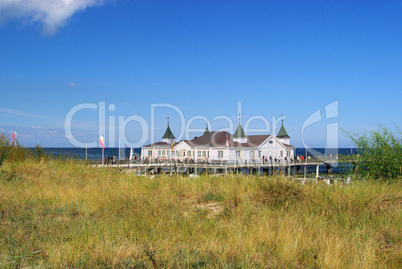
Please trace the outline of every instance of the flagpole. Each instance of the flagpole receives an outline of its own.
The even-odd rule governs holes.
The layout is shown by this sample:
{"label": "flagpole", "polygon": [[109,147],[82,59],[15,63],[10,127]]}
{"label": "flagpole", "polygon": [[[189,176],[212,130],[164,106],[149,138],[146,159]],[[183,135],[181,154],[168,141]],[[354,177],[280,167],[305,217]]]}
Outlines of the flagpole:
{"label": "flagpole", "polygon": [[85,158],[87,161],[87,148],[88,146],[86,144],[86,158]]}
{"label": "flagpole", "polygon": [[120,147],[120,135],[119,138],[119,153],[118,160],[121,160],[121,156]]}
{"label": "flagpole", "polygon": [[104,165],[104,149],[102,146],[102,165]]}

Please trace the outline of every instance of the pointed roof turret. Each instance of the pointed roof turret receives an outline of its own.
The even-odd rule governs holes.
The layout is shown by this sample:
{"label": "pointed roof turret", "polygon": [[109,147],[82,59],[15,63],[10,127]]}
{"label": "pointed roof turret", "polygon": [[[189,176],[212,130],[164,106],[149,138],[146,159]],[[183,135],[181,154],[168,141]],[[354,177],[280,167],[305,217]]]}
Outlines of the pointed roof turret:
{"label": "pointed roof turret", "polygon": [[245,138],[247,137],[241,125],[242,124],[239,124],[235,133],[233,136],[235,138]]}
{"label": "pointed roof turret", "polygon": [[175,138],[174,135],[173,135],[171,130],[169,126],[168,126],[163,137],[161,138],[164,139],[173,139]]}
{"label": "pointed roof turret", "polygon": [[239,124],[235,133],[233,136],[233,138],[247,138],[247,137],[241,125],[241,116],[239,112],[238,118],[239,116],[238,120]]}
{"label": "pointed roof turret", "polygon": [[287,133],[283,125],[283,119],[282,121],[282,125],[277,135],[277,138],[290,138],[290,137]]}
{"label": "pointed roof turret", "polygon": [[247,143],[248,141],[247,135],[246,134],[243,129],[241,125],[241,116],[239,112],[239,124],[236,131],[233,136],[233,140],[234,142],[243,143]]}
{"label": "pointed roof turret", "polygon": [[175,138],[169,126],[169,117],[168,119],[167,128],[164,135],[163,135],[162,139],[173,139]]}
{"label": "pointed roof turret", "polygon": [[206,124],[206,128],[204,132],[204,135],[210,132],[208,128],[208,124]]}

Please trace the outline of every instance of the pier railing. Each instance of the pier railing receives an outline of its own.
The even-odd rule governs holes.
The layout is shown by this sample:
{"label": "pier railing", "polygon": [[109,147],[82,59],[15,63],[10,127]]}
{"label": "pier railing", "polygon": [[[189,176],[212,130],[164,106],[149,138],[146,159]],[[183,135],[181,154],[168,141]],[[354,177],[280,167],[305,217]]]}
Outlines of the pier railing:
{"label": "pier railing", "polygon": [[[126,160],[115,160],[105,161],[104,165],[135,165],[133,164],[142,165],[156,165],[167,166],[172,165],[179,166],[186,165],[225,166],[225,165],[230,166],[282,166],[303,165],[333,164],[338,162],[353,161],[353,158],[346,158],[338,159],[338,156],[309,156],[308,158],[302,159],[293,159],[289,158],[285,159],[274,158],[265,160],[256,158],[257,159],[243,159],[231,160],[223,159],[219,160],[199,159],[196,160],[192,159],[185,159],[185,160],[161,158],[148,159]],[[93,163],[100,163],[99,159],[97,162],[94,161]]]}

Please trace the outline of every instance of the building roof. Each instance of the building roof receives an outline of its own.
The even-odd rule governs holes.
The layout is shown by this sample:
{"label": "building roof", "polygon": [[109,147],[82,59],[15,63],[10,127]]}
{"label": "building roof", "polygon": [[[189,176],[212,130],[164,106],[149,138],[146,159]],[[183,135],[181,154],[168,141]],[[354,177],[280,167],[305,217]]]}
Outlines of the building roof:
{"label": "building roof", "polygon": [[173,139],[175,138],[169,126],[170,125],[168,125],[164,135],[162,138],[163,139]]}
{"label": "building roof", "polygon": [[228,137],[230,141],[230,139],[231,135],[229,133],[222,131],[216,131],[212,132],[209,132],[199,137],[197,137],[192,140],[185,141],[190,145],[193,146],[206,146],[210,147],[219,146],[225,146],[226,144],[226,138]]}
{"label": "building roof", "polygon": [[247,136],[244,131],[241,125],[242,124],[239,124],[235,133],[233,136],[235,138],[246,138]]}
{"label": "building roof", "polygon": [[248,143],[241,143],[234,141],[234,136],[224,131],[214,131],[203,135],[199,137],[194,138],[193,140],[184,141],[188,144],[193,147],[227,147],[226,141],[228,140],[229,144],[229,147],[257,147],[267,139],[271,135],[253,135],[248,137]]}
{"label": "building roof", "polygon": [[290,137],[287,133],[283,125],[283,123],[281,127],[281,128],[278,133],[277,138],[290,138]]}
{"label": "building roof", "polygon": [[[166,148],[170,149],[171,147],[171,143],[159,142],[158,142],[144,146],[143,147],[143,148],[154,147],[158,147],[162,149],[162,148]],[[173,146],[175,146],[179,143],[177,142],[175,142],[174,141]]]}
{"label": "building roof", "polygon": [[296,147],[288,144],[282,143],[286,148],[296,148]]}
{"label": "building roof", "polygon": [[[192,147],[226,147],[226,140],[228,139],[229,143],[229,147],[239,148],[242,147],[257,147],[259,146],[272,135],[252,135],[248,136],[248,143],[239,143],[234,141],[232,135],[224,131],[214,131],[193,139],[194,140],[182,140],[179,142],[174,142],[173,145],[174,147],[178,144],[182,142],[186,143]],[[157,142],[152,144],[144,146],[144,148],[153,148],[158,147],[161,149],[165,148],[166,149],[171,149],[171,144],[169,143],[161,142]],[[282,143],[286,148],[295,148],[294,146]]]}
{"label": "building roof", "polygon": [[[185,142],[192,147],[227,147],[227,139],[229,143],[229,147],[239,148],[242,147],[258,147],[272,135],[251,135],[247,137],[240,123],[234,135],[232,135],[225,131],[214,131],[210,132],[207,126],[205,131],[203,135],[195,138],[191,140],[182,140],[178,142],[174,142],[172,146],[175,146],[181,142]],[[171,143],[162,142],[159,142],[144,146],[145,148],[152,147],[157,147],[170,149]],[[282,124],[282,126],[278,134],[277,138],[290,138]],[[165,133],[162,139],[175,139],[168,125]],[[233,139],[240,138],[244,138],[246,137],[248,138],[246,143],[239,143]],[[284,147],[289,148],[293,148],[295,147],[287,144],[281,143]]]}
{"label": "building roof", "polygon": [[263,143],[267,138],[271,136],[272,135],[251,135],[249,136],[248,137],[248,142],[243,144],[244,146],[249,147],[257,147]]}

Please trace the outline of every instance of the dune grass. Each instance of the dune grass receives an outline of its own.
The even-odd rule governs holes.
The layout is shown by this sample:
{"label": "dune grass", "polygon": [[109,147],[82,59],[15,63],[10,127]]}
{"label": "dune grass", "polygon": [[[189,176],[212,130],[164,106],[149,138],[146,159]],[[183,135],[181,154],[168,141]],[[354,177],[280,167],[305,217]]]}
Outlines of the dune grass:
{"label": "dune grass", "polygon": [[234,175],[225,177],[212,177],[202,176],[198,178],[158,176],[154,178],[140,177],[111,168],[92,168],[79,161],[29,158],[24,161],[3,163],[0,174],[0,268],[36,267],[41,268],[74,267],[79,268],[285,268],[402,268],[401,187],[400,181],[391,184],[364,181],[345,186],[303,185],[288,178],[244,177]]}

